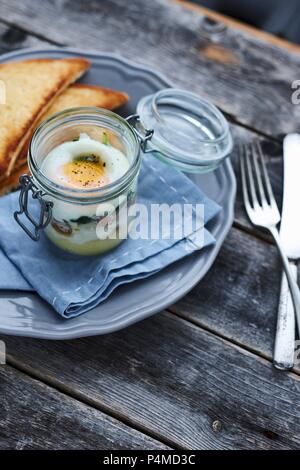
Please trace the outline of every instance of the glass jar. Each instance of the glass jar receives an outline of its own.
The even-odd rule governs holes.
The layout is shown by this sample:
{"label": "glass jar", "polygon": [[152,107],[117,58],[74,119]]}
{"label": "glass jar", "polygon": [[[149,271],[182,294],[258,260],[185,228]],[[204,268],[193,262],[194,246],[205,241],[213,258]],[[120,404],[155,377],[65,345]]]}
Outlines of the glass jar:
{"label": "glass jar", "polygon": [[[21,176],[20,208],[14,215],[18,223],[33,240],[38,240],[42,229],[51,241],[64,250],[83,255],[101,254],[115,247],[126,237],[129,224],[128,217],[128,210],[135,201],[137,182],[143,152],[150,152],[158,158],[178,169],[188,173],[213,171],[229,155],[232,148],[232,140],[228,124],[225,118],[216,107],[196,95],[182,90],[167,89],[143,98],[138,104],[137,114],[124,119],[111,111],[99,108],[84,107],[71,109],[58,113],[42,123],[35,132],[29,145],[28,163],[32,176],[27,175]],[[42,169],[44,160],[51,151],[63,143],[78,139],[80,134],[85,134],[94,140],[103,142],[103,136],[108,137],[110,145],[122,151],[129,163],[126,173],[118,179],[100,188],[77,189],[60,184],[46,176]],[[28,204],[29,193],[40,204],[38,220],[32,216]],[[33,232],[22,220],[23,213],[33,225]],[[109,231],[103,229],[109,225]]]}
{"label": "glass jar", "polygon": [[[27,206],[22,209],[30,216],[27,205],[28,197],[28,192],[32,191],[34,199],[39,199],[43,213],[41,214],[42,226],[36,223],[34,233],[30,232],[27,227],[23,226],[31,237],[35,240],[39,238],[39,231],[43,229],[50,240],[64,250],[83,255],[101,254],[117,246],[126,236],[127,230],[117,224],[129,225],[126,216],[115,218],[123,206],[127,212],[135,200],[137,185],[137,179],[141,162],[140,143],[136,134],[126,120],[107,110],[96,108],[75,108],[57,114],[41,124],[34,134],[29,147],[28,162],[32,177],[24,176],[22,180],[23,202]],[[109,139],[110,145],[122,151],[129,162],[129,169],[122,177],[105,186],[98,188],[81,189],[67,187],[51,180],[44,174],[41,168],[45,157],[55,148],[63,143],[78,139],[80,134],[86,134],[94,140],[102,142],[104,134]],[[101,234],[105,228],[110,227],[110,231],[105,231]],[[19,223],[23,223],[18,216]]]}

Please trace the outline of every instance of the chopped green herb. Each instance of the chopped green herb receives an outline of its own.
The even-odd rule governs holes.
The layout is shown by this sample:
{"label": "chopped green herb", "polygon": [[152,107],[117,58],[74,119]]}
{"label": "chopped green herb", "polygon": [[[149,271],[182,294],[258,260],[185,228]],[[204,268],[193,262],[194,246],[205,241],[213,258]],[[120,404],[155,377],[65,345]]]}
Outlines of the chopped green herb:
{"label": "chopped green herb", "polygon": [[79,136],[74,138],[73,137],[72,141],[79,141]]}
{"label": "chopped green herb", "polygon": [[106,145],[109,145],[109,140],[108,135],[105,131],[103,134],[102,141],[102,143]]}
{"label": "chopped green herb", "polygon": [[76,162],[82,162],[99,163],[100,161],[100,157],[94,154],[86,154],[84,155],[80,155],[74,158],[73,161]]}
{"label": "chopped green herb", "polygon": [[86,216],[80,216],[79,218],[75,219],[70,219],[70,222],[79,225],[83,225],[91,223],[97,223],[106,217],[107,216],[96,216],[96,215],[92,217]]}
{"label": "chopped green herb", "polygon": [[70,222],[75,223],[79,224],[77,225],[82,225],[90,223],[94,221],[94,219],[90,217],[86,216],[82,216],[77,219],[70,219]]}

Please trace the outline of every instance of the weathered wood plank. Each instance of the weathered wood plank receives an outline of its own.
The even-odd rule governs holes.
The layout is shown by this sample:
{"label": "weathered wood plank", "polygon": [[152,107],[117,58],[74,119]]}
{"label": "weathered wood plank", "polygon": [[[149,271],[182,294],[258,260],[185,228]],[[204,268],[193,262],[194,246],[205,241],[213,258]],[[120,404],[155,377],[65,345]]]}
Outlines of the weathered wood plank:
{"label": "weathered wood plank", "polygon": [[0,366],[0,392],[1,396],[0,419],[0,450],[46,449],[58,450],[81,449],[166,449],[166,446],[118,421],[51,388],[17,371],[9,366]]}
{"label": "weathered wood plank", "polygon": [[172,0],[170,1],[181,3],[184,7],[198,12],[214,21],[223,23],[232,29],[242,30],[251,36],[255,37],[261,41],[265,42],[290,51],[299,54],[300,52],[300,47],[298,44],[292,43],[285,39],[274,35],[270,33],[256,28],[248,24],[242,22],[234,18],[230,17],[218,12],[205,7],[197,3],[193,3],[188,0]]}
{"label": "weathered wood plank", "polygon": [[186,296],[169,309],[189,320],[245,347],[271,360],[274,343],[281,276],[281,263],[276,248],[267,242],[263,242],[237,230],[232,230],[221,250],[220,254],[213,267],[202,281]]}
{"label": "weathered wood plank", "polygon": [[291,82],[299,78],[300,56],[261,41],[245,32],[228,28],[218,43],[214,43],[207,39],[207,33],[203,27],[203,15],[179,4],[165,0],[123,2],[122,0],[109,0],[95,1],[88,3],[83,0],[72,2],[65,0],[58,2],[44,0],[42,9],[39,0],[0,0],[0,16],[26,29],[60,43],[88,47],[100,50],[120,53],[127,57],[154,67],[167,75],[175,84],[195,91],[207,97],[242,123],[280,139],[284,133],[299,130],[300,106],[296,106],[291,103]]}
{"label": "weathered wood plank", "polygon": [[40,341],[22,338],[5,337],[10,363],[65,391],[107,412],[113,412],[139,429],[148,429],[151,434],[173,446],[195,449],[295,449],[299,447],[300,429],[300,378],[292,374],[282,374],[272,368],[270,363],[251,354],[169,313],[163,313],[115,334],[65,342]]}

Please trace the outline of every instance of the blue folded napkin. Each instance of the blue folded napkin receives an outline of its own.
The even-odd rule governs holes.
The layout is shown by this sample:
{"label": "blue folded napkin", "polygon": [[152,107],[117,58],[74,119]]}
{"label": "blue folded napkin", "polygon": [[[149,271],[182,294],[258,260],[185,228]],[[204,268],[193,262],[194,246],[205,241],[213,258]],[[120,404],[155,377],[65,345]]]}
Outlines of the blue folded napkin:
{"label": "blue folded napkin", "polygon": [[[32,241],[15,222],[12,214],[18,206],[19,191],[0,198],[0,245],[3,251],[0,250],[0,289],[34,290],[52,306],[59,314],[66,318],[77,316],[97,306],[103,301],[120,285],[150,276],[178,260],[200,249],[212,244],[216,241],[207,230],[203,229],[203,239],[200,246],[196,232],[191,232],[179,240],[175,237],[163,238],[152,240],[141,239],[135,240],[128,238],[112,251],[101,256],[83,257],[67,253],[54,246],[43,233],[39,242]],[[149,207],[153,204],[204,204],[204,225],[222,209],[218,205],[207,197],[185,175],[156,159],[151,155],[145,155],[139,177],[138,202]],[[195,218],[195,211],[190,217]]]}

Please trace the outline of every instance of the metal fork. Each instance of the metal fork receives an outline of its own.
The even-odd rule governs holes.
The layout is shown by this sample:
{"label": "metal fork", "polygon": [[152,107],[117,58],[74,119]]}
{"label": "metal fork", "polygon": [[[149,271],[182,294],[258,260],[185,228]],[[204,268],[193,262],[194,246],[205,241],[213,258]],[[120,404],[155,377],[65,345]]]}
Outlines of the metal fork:
{"label": "metal fork", "polygon": [[271,233],[278,248],[282,260],[283,266],[288,282],[292,297],[296,315],[298,331],[300,337],[300,293],[299,288],[290,269],[289,263],[281,244],[280,237],[277,227],[281,218],[271,185],[260,144],[257,141],[255,144],[247,145],[242,145],[241,170],[243,195],[245,207],[249,218],[253,225],[266,229]]}

